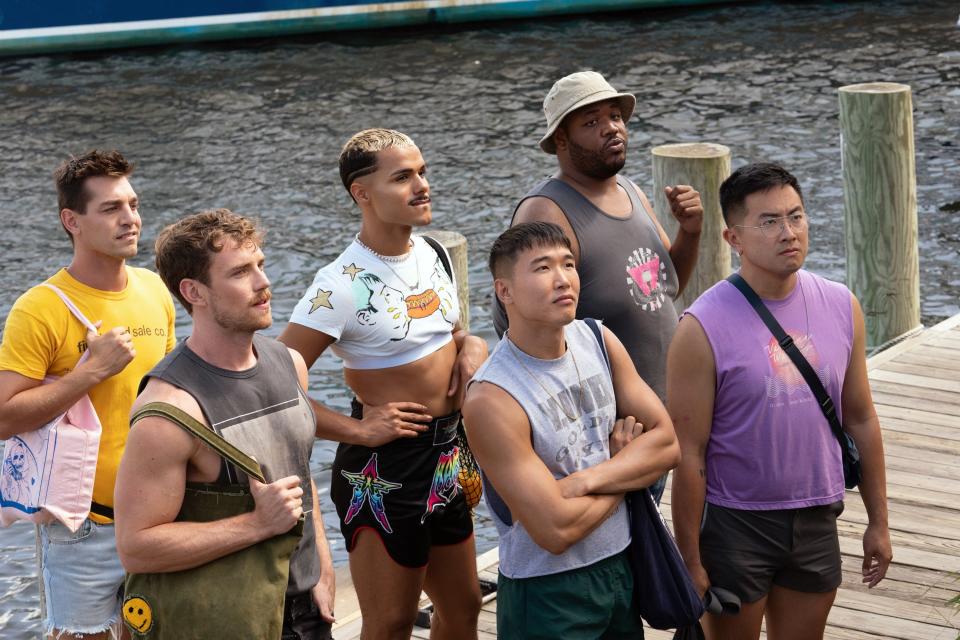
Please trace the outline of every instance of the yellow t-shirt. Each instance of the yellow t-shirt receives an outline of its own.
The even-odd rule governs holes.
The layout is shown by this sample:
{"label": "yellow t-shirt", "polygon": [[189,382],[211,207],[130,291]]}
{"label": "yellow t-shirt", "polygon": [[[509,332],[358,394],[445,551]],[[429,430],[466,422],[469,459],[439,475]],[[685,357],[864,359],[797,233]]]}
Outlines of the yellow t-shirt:
{"label": "yellow t-shirt", "polygon": [[[102,333],[119,326],[126,327],[131,331],[136,356],[120,373],[93,387],[88,394],[102,424],[102,428],[92,500],[102,505],[112,507],[114,487],[118,464],[126,443],[129,426],[129,414],[143,376],[175,346],[175,312],[172,299],[159,276],[149,270],[127,266],[127,287],[121,292],[102,291],[82,284],[63,269],[47,280],[64,292],[92,323],[103,320],[100,329]],[[86,347],[86,328],[72,314],[55,292],[39,284],[24,293],[14,304],[6,320],[0,352],[0,370],[7,370],[40,381],[47,375],[61,377],[74,368]],[[101,523],[110,520],[91,513],[91,519]]]}

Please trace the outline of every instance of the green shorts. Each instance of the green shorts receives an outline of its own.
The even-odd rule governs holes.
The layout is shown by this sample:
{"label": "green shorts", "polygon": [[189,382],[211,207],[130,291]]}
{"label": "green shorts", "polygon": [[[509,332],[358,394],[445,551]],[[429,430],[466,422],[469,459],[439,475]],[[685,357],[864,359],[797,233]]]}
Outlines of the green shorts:
{"label": "green shorts", "polygon": [[559,638],[566,640],[635,640],[643,638],[642,620],[632,605],[633,577],[625,551],[585,567],[555,574],[523,579],[511,579],[499,574],[497,600],[497,627],[499,640],[555,640]]}

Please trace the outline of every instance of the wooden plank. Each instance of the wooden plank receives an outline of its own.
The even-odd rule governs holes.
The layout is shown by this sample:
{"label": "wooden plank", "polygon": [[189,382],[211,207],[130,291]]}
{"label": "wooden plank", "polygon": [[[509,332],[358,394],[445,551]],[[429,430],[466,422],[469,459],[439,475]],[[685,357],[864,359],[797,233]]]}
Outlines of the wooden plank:
{"label": "wooden plank", "polygon": [[928,365],[903,363],[899,361],[893,361],[885,366],[881,371],[886,371],[895,372],[917,376],[929,379],[940,380],[955,382],[958,376],[955,372]]}
{"label": "wooden plank", "polygon": [[[891,503],[889,510],[889,524],[890,528],[903,534],[949,539],[955,537],[960,528],[960,513],[955,512],[949,513],[939,509],[936,513],[931,513],[914,505],[908,505],[900,503]],[[847,501],[845,510],[840,520],[864,525],[868,524],[866,509],[857,501]]]}
{"label": "wooden plank", "polygon": [[875,398],[882,394],[888,394],[895,397],[908,399],[913,403],[905,406],[915,406],[931,403],[943,404],[949,411],[954,411],[954,407],[960,406],[960,393],[939,390],[913,386],[907,386],[874,378],[871,371],[870,378],[871,388]]}
{"label": "wooden plank", "polygon": [[940,451],[931,451],[927,449],[920,449],[897,442],[894,442],[884,434],[883,439],[883,448],[884,454],[888,459],[892,458],[897,460],[897,464],[909,464],[911,469],[915,469],[920,466],[930,470],[931,475],[940,476],[951,478],[960,466],[960,457],[953,454]]}
{"label": "wooden plank", "polygon": [[948,380],[922,375],[888,370],[888,365],[881,369],[874,370],[870,375],[871,379],[876,379],[908,386],[924,388],[931,388],[954,393],[960,393],[960,382],[956,378]]}
{"label": "wooden plank", "polygon": [[[908,550],[913,551],[921,551],[933,554],[943,554],[949,556],[955,556],[960,555],[960,541],[953,537],[918,536],[914,534],[902,532],[893,528],[890,533],[895,559],[899,559],[900,552]],[[847,520],[837,522],[839,534],[857,541],[861,541],[866,524]]]}
{"label": "wooden plank", "polygon": [[834,606],[829,615],[828,622],[830,626],[862,632],[873,638],[895,638],[899,640],[956,640],[956,630],[949,627],[901,619],[894,616],[862,611],[844,606]]}
{"label": "wooden plank", "polygon": [[918,420],[905,419],[891,416],[889,411],[885,412],[881,412],[878,407],[878,411],[883,429],[902,433],[913,434],[956,441],[960,442],[960,430],[953,427],[921,422]]}
{"label": "wooden plank", "polygon": [[960,434],[960,419],[952,407],[942,406],[930,403],[919,403],[915,402],[913,406],[905,406],[889,405],[874,398],[874,404],[882,421],[886,418],[910,421],[926,426],[939,426],[944,427],[943,432],[948,435],[943,437],[956,437],[956,434]]}
{"label": "wooden plank", "polygon": [[954,456],[960,455],[960,443],[922,435],[905,433],[892,430],[885,430],[883,433],[883,438],[885,442],[889,441],[895,443],[918,449],[947,453]]}
{"label": "wooden plank", "polygon": [[914,348],[901,354],[892,361],[916,364],[920,363],[925,364],[932,364],[937,367],[952,370],[960,370],[960,363],[950,351],[930,345],[924,344],[919,344]]}
{"label": "wooden plank", "polygon": [[[948,572],[960,572],[960,557],[952,555],[904,547],[894,548],[894,562],[902,565]],[[856,556],[862,558],[862,542],[859,536],[841,535],[840,540],[841,553],[848,556]]]}
{"label": "wooden plank", "polygon": [[933,606],[901,601],[878,594],[869,594],[851,590],[840,590],[835,601],[836,606],[858,611],[872,613],[889,616],[891,612],[896,612],[897,619],[923,623],[936,626],[953,626],[954,621],[960,622],[960,610],[947,606]]}

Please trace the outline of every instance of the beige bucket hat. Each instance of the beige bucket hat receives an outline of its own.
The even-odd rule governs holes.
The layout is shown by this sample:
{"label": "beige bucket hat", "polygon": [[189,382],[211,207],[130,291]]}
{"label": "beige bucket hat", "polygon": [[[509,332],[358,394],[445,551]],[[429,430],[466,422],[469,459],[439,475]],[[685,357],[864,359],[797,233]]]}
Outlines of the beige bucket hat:
{"label": "beige bucket hat", "polygon": [[556,154],[556,147],[552,137],[557,127],[568,114],[581,107],[598,102],[611,99],[620,99],[624,123],[628,121],[634,110],[636,102],[635,96],[629,93],[621,93],[616,91],[601,74],[593,71],[583,71],[571,74],[557,81],[544,99],[543,108],[547,123],[547,131],[540,141],[540,147],[547,153]]}

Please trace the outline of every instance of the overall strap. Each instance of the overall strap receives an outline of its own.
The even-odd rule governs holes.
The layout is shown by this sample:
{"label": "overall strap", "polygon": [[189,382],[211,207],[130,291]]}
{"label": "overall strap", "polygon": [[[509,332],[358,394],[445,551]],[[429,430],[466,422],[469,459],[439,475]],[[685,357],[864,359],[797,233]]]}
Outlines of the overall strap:
{"label": "overall strap", "polygon": [[211,447],[223,458],[243,471],[249,476],[265,483],[266,481],[260,466],[255,460],[227,441],[220,435],[174,405],[163,402],[152,402],[145,405],[134,414],[131,419],[131,426],[142,418],[152,416],[162,417],[176,424]]}

